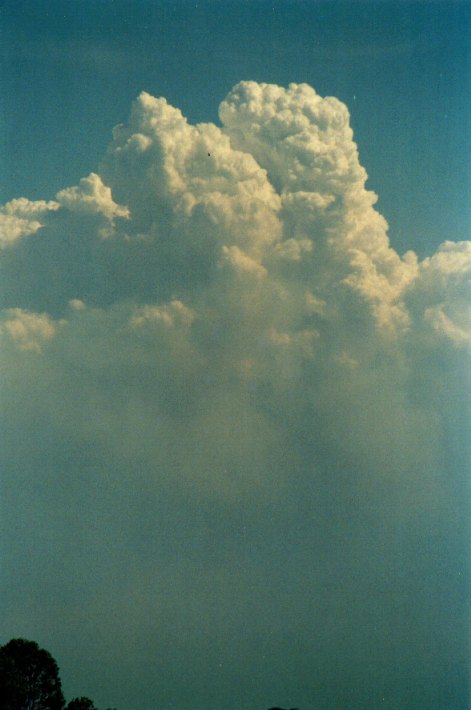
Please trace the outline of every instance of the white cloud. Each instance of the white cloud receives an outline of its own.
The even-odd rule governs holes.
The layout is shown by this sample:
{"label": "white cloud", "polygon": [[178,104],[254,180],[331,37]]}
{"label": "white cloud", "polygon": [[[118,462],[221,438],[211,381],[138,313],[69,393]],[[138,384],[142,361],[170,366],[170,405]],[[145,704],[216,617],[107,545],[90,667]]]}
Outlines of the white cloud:
{"label": "white cloud", "polygon": [[252,82],[240,82],[220,105],[220,118],[234,146],[253,155],[259,164],[267,169],[271,181],[281,192],[317,191],[325,195],[336,195],[345,189],[365,182],[366,174],[358,162],[357,150],[352,138],[353,134],[349,124],[349,114],[346,106],[335,98],[322,98],[307,84],[292,84],[286,89],[277,86]]}
{"label": "white cloud", "polygon": [[0,247],[8,247],[21,237],[28,236],[37,232],[43,225],[43,218],[48,212],[57,210],[59,206],[56,202],[37,201],[33,202],[24,198],[19,198],[6,203],[0,210]]}
{"label": "white cloud", "polygon": [[[281,204],[280,199],[267,179],[266,174],[250,154],[232,149],[228,138],[219,128],[209,123],[191,127],[179,111],[169,106],[164,99],[155,99],[144,92],[135,103],[129,124],[116,129],[103,168],[107,183],[122,202],[129,206],[133,218],[141,228],[149,229],[159,237],[163,230],[171,231],[178,249],[182,239],[189,241],[203,231],[222,236],[227,246],[237,245],[250,253],[259,254],[261,249],[279,237],[280,225],[277,216]],[[192,235],[187,234],[186,229],[192,230]]]}
{"label": "white cloud", "polygon": [[87,177],[81,179],[79,186],[67,188],[59,192],[56,197],[58,204],[73,212],[77,212],[83,214],[100,214],[110,221],[115,217],[121,217],[125,218],[129,217],[129,210],[125,207],[118,205],[113,201],[110,188],[104,185],[99,175],[92,173]]}
{"label": "white cloud", "polygon": [[245,253],[236,246],[226,247],[224,246],[222,251],[225,262],[229,263],[237,273],[251,275],[257,279],[261,279],[265,277],[267,273],[266,269],[259,263],[245,254]]}
{"label": "white cloud", "polygon": [[[130,332],[141,339],[142,348],[158,349],[163,378],[180,377],[170,363],[178,362],[186,380],[189,375],[182,362],[188,356],[209,369],[198,376],[257,382],[277,388],[288,377],[292,387],[299,387],[299,403],[319,398],[318,372],[351,371],[366,373],[378,354],[390,350],[390,377],[402,379],[400,370],[394,375],[393,358],[422,358],[422,348],[442,347],[444,337],[453,345],[466,344],[469,321],[466,285],[471,263],[469,243],[445,242],[436,254],[420,263],[412,251],[401,258],[389,245],[386,220],[373,208],[377,197],[365,188],[366,172],[360,165],[346,107],[334,98],[322,98],[306,85],[290,85],[288,89],[244,81],[232,90],[220,107],[222,129],[211,124],[189,125],[180,111],[144,92],[135,102],[128,125],[117,127],[99,175],[93,172],[77,186],[60,191],[54,203],[17,200],[3,207],[2,215],[20,220],[24,234],[38,228],[40,216],[60,209],[62,222],[43,227],[43,243],[59,239],[70,230],[93,245],[102,241],[104,223],[87,221],[88,215],[102,216],[115,238],[104,243],[100,264],[103,271],[99,292],[104,302],[89,308],[89,294],[78,291],[68,298],[73,325],[59,336],[74,339],[74,328],[79,328],[87,347],[74,340],[77,355],[108,341],[109,363],[124,363],[130,352]],[[23,348],[40,350],[39,324],[34,339],[24,316],[3,330]],[[65,264],[63,277],[86,268],[93,274],[97,264]],[[139,305],[120,308],[120,282],[127,283],[124,300],[134,295]],[[42,336],[52,339],[56,331],[45,315],[30,316],[51,329]],[[156,299],[161,284],[166,284],[164,299]],[[98,313],[102,337],[96,338]],[[140,283],[154,296],[146,299]],[[197,386],[193,396],[202,396]]]}
{"label": "white cloud", "polygon": [[462,316],[463,325],[459,324],[461,319],[456,318],[456,312],[453,320],[445,313],[443,304],[428,308],[424,312],[425,321],[429,323],[436,332],[448,338],[457,345],[463,345],[471,343],[471,314],[470,310]]}
{"label": "white cloud", "polygon": [[53,339],[57,332],[57,329],[65,324],[65,320],[55,321],[47,314],[39,314],[27,312],[20,308],[12,308],[5,311],[1,330],[10,337],[20,350],[41,353],[43,344]]}
{"label": "white cloud", "polygon": [[76,311],[80,311],[86,309],[86,305],[82,300],[78,299],[73,299],[69,301],[69,305],[72,310]]}
{"label": "white cloud", "polygon": [[[416,652],[426,645],[440,593],[428,593],[450,561],[447,539],[459,539],[453,505],[462,499],[467,435],[463,383],[468,379],[470,243],[445,242],[435,254],[420,262],[412,251],[401,257],[389,245],[386,220],[375,210],[376,196],[365,188],[366,173],[359,163],[346,108],[337,99],[323,99],[305,85],[283,88],[246,82],[236,86],[221,105],[222,128],[209,124],[192,125],[164,100],[142,94],[134,104],[128,124],[117,128],[100,170],[59,193],[54,204],[16,200],[4,207],[8,293],[1,326],[4,407],[10,414],[5,450],[6,489],[39,551],[45,539],[57,595],[76,595],[78,607],[84,608],[82,573],[88,572],[94,623],[115,626],[97,607],[96,598],[109,600],[109,581],[119,569],[124,583],[112,594],[119,621],[132,615],[135,636],[155,645],[177,633],[162,611],[173,607],[175,619],[187,613],[185,632],[198,651],[220,607],[211,583],[243,579],[244,604],[231,595],[233,623],[222,630],[238,643],[247,618],[269,637],[273,619],[259,615],[266,607],[267,580],[282,578],[287,596],[270,584],[279,619],[285,619],[286,598],[297,601],[288,623],[311,644],[313,635],[332,646],[334,662],[344,629],[360,642],[362,665],[369,668],[372,625],[383,622],[382,642],[399,629],[410,642],[409,624],[417,631]],[[38,566],[31,574],[29,558],[23,589],[40,588],[47,574]],[[418,598],[409,619],[396,615],[412,597]],[[430,560],[429,530],[437,540],[437,564]],[[300,582],[283,577],[294,559]],[[181,603],[201,591],[192,613]],[[15,592],[10,601],[20,619],[22,608]],[[42,226],[41,239],[19,239]],[[136,612],[132,588],[136,583],[141,606]],[[260,581],[252,608],[254,573]],[[8,540],[16,563],[17,541]],[[84,563],[83,548],[95,551]],[[79,633],[82,649],[89,642]]]}
{"label": "white cloud", "polygon": [[[428,338],[449,336],[453,342],[465,341],[467,282],[471,260],[469,243],[445,242],[436,254],[419,264],[413,251],[400,258],[389,244],[385,219],[373,208],[377,197],[365,188],[366,172],[360,165],[346,107],[335,98],[322,98],[308,85],[290,85],[288,89],[252,82],[239,83],[220,106],[222,129],[210,124],[190,125],[178,109],[143,92],[134,104],[128,125],[117,127],[99,175],[93,172],[78,185],[59,192],[55,203],[14,200],[1,210],[7,226],[7,243],[40,228],[42,216],[61,208],[60,231],[67,232],[68,219],[74,219],[73,229],[76,233],[81,219],[90,244],[104,235],[104,224],[86,222],[87,215],[101,215],[111,226],[107,234],[116,236],[103,255],[118,301],[121,281],[138,257],[140,271],[134,271],[136,295],[141,283],[168,283],[166,290],[174,296],[167,302],[143,302],[130,323],[174,322],[176,302],[198,315],[198,333],[225,319],[224,335],[240,362],[263,358],[263,347],[254,347],[253,333],[257,342],[273,342],[269,332],[286,333],[292,343],[300,342],[299,333],[314,331],[335,363],[344,351],[355,361],[365,337],[371,348],[383,347],[382,343],[428,330]],[[88,294],[77,292],[70,301],[75,312]],[[58,229],[52,224],[43,228],[43,243]],[[362,325],[353,333],[348,322],[355,318]],[[70,264],[65,271],[84,267]],[[99,286],[106,295],[106,283]]]}
{"label": "white cloud", "polygon": [[187,308],[181,301],[176,300],[165,306],[160,307],[147,305],[139,308],[137,312],[130,320],[131,327],[138,328],[162,323],[166,327],[173,327],[178,324],[185,326],[191,326],[195,316],[191,309]]}

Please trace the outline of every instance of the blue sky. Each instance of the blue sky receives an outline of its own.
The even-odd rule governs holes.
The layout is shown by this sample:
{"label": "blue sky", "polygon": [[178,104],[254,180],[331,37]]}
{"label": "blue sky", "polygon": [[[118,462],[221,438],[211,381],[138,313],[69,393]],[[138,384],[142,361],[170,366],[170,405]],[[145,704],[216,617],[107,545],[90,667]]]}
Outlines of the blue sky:
{"label": "blue sky", "polygon": [[335,95],[348,105],[362,161],[370,177],[370,187],[380,195],[379,206],[391,225],[391,238],[401,251],[412,244],[424,255],[446,238],[467,239],[470,222],[469,192],[470,184],[470,65],[469,38],[471,10],[468,2],[229,2],[173,2],[85,0],[78,2],[37,1],[24,3],[2,2],[2,94],[3,150],[2,201],[23,195],[33,198],[52,198],[57,190],[76,181],[98,163],[109,140],[111,127],[125,120],[130,103],[142,90],[169,99],[193,122],[216,120],[218,104],[236,82],[245,79],[277,83],[308,82],[322,95]]}
{"label": "blue sky", "polygon": [[66,696],[91,696],[99,707],[126,710],[263,710],[269,707],[461,710],[469,708],[469,424],[470,272],[470,2],[161,2],[157,1],[0,1],[1,86],[0,249],[1,446],[0,451],[0,644],[18,636],[35,640],[57,658]]}

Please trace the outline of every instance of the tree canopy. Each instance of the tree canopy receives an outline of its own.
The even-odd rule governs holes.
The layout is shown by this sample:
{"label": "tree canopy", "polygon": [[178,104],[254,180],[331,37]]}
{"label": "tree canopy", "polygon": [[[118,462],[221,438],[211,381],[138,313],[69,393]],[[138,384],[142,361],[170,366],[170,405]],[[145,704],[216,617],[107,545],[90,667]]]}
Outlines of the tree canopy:
{"label": "tree canopy", "polygon": [[55,710],[62,710],[65,703],[57,664],[49,652],[40,648],[37,643],[20,638],[12,640],[0,648],[0,704],[3,710]]}
{"label": "tree canopy", "polygon": [[36,642],[20,638],[11,640],[0,648],[0,710],[97,710],[93,700],[83,696],[72,699],[67,705],[62,691],[58,665],[50,653],[44,649],[40,648]]}
{"label": "tree canopy", "polygon": [[86,697],[81,697],[79,698],[75,698],[70,701],[66,706],[65,710],[97,710],[97,709],[93,701]]}
{"label": "tree canopy", "polygon": [[[66,704],[62,691],[58,665],[50,653],[44,649],[40,648],[36,642],[26,640],[21,638],[11,640],[0,648],[0,710],[98,710],[92,700],[84,696],[74,698]],[[274,707],[269,710],[283,710],[282,708]]]}

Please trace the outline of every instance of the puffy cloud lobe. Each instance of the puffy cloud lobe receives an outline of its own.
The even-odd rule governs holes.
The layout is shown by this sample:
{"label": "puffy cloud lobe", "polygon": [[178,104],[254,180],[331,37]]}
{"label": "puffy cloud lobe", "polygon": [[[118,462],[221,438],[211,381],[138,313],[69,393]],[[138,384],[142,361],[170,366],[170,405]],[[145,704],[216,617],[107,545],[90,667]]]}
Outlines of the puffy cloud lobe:
{"label": "puffy cloud lobe", "polygon": [[11,200],[0,209],[0,247],[8,247],[21,237],[31,235],[38,231],[43,225],[43,218],[48,212],[57,210],[59,206],[56,202],[37,201],[33,202],[24,198]]}
{"label": "puffy cloud lobe", "polygon": [[323,99],[307,84],[292,84],[286,89],[276,86],[251,82],[240,82],[220,105],[220,117],[225,129],[236,147],[253,155],[259,164],[267,168],[271,182],[282,192],[313,191],[313,186],[318,186],[323,194],[336,194],[365,181],[367,172],[359,165],[347,108],[338,100],[330,97]]}
{"label": "puffy cloud lobe", "polygon": [[[411,338],[417,355],[421,348],[440,347],[444,340],[459,348],[468,342],[469,304],[464,289],[469,268],[469,244],[445,243],[437,254],[420,264],[411,251],[401,259],[389,245],[386,221],[374,208],[376,197],[365,188],[366,173],[360,165],[345,106],[333,98],[322,99],[307,85],[290,85],[287,89],[244,81],[232,90],[220,107],[223,129],[210,124],[190,126],[179,110],[144,93],[135,102],[128,125],[117,127],[99,175],[93,172],[78,185],[59,192],[54,203],[39,203],[17,200],[4,207],[5,214],[26,221],[59,209],[65,230],[69,214],[76,231],[81,219],[88,240],[114,236],[106,242],[111,274],[116,271],[114,290],[119,294],[119,277],[140,251],[144,254],[137,278],[150,283],[170,279],[173,301],[142,304],[133,312],[117,309],[86,309],[79,291],[70,302],[72,310],[80,314],[81,330],[89,321],[92,333],[98,312],[105,339],[112,337],[111,355],[121,364],[130,353],[109,330],[117,327],[125,343],[131,331],[145,350],[156,337],[160,354],[166,352],[165,341],[171,342],[174,363],[191,357],[212,375],[200,371],[199,379],[250,382],[252,387],[270,386],[275,393],[274,410],[286,405],[280,392],[287,387],[300,387],[300,411],[318,396],[318,377],[334,380],[325,369],[366,368],[389,348],[388,366],[400,355],[405,334],[409,354]],[[34,326],[12,325],[10,309],[4,329],[23,348],[42,350],[47,337],[27,336]],[[187,278],[193,268],[204,276],[194,284]],[[174,367],[162,379],[180,378]],[[52,222],[44,230],[43,239],[56,228]],[[201,387],[189,388],[194,397],[201,397]],[[71,338],[69,328],[60,337]]]}
{"label": "puffy cloud lobe", "polygon": [[[227,136],[216,126],[209,124],[190,126],[180,112],[168,105],[165,99],[155,99],[144,92],[134,105],[129,124],[115,129],[114,138],[103,166],[104,174],[109,185],[122,202],[128,205],[140,229],[150,230],[163,240],[172,238],[177,241],[181,233],[190,244],[200,231],[223,233],[230,245],[237,245],[258,254],[265,244],[270,243],[278,238],[280,229],[277,213],[280,208],[280,199],[260,167],[250,154],[233,149]],[[196,232],[189,236],[187,228]],[[171,236],[163,234],[164,230],[170,232]]]}
{"label": "puffy cloud lobe", "polygon": [[[418,658],[430,631],[430,616],[440,615],[443,638],[455,627],[441,606],[448,560],[461,553],[462,533],[451,505],[462,493],[465,406],[457,384],[466,380],[470,317],[470,243],[445,242],[436,254],[420,262],[412,251],[401,257],[389,245],[386,220],[375,210],[376,195],[367,190],[346,107],[334,98],[322,98],[307,85],[273,86],[242,81],[220,105],[221,128],[211,124],[189,125],[179,110],[143,92],[134,104],[127,125],[118,126],[99,170],[60,192],[52,203],[15,200],[2,208],[11,298],[0,322],[4,344],[5,404],[27,445],[19,447],[13,434],[9,451],[18,471],[40,468],[29,475],[38,487],[51,476],[69,506],[69,488],[76,492],[99,549],[96,558],[134,570],[114,598],[119,619],[138,614],[128,601],[138,594],[143,615],[135,621],[150,647],[149,617],[157,636],[175,640],[162,611],[174,605],[175,624],[201,651],[206,621],[218,627],[214,585],[226,589],[241,578],[243,603],[234,601],[220,625],[235,640],[248,619],[269,638],[274,619],[264,617],[266,578],[281,584],[273,591],[282,640],[290,624],[311,647],[314,633],[327,646],[347,629],[366,668],[380,656],[394,668],[394,652],[384,650],[392,633],[401,649],[411,644]],[[40,265],[29,301],[47,296],[52,308],[34,310],[14,288],[13,272],[29,259]],[[284,598],[280,573],[295,558],[303,572]],[[414,640],[410,641],[407,619],[394,614],[417,597]],[[437,530],[439,562],[432,560],[425,540],[430,529]],[[61,528],[53,495],[41,492],[52,520]],[[191,598],[190,589],[198,589],[193,615],[176,600]],[[74,516],[64,514],[73,532],[89,539]],[[38,441],[49,441],[54,457],[42,457]],[[304,611],[298,620],[286,599]],[[63,544],[71,551],[76,541],[67,534]],[[41,512],[27,525],[41,527]],[[139,580],[139,590],[130,590],[132,577]],[[59,253],[58,269],[47,272]],[[54,542],[56,559],[66,558]],[[344,702],[373,707],[377,702]]]}
{"label": "puffy cloud lobe", "polygon": [[179,301],[173,301],[167,306],[160,307],[154,306],[143,306],[131,319],[130,324],[132,327],[139,328],[148,324],[155,323],[162,323],[168,327],[174,326],[176,322],[181,323],[189,327],[195,317],[192,311]]}
{"label": "puffy cloud lobe", "polygon": [[[442,244],[434,255],[425,259],[419,264],[417,277],[410,285],[405,293],[405,301],[414,319],[416,334],[423,333],[430,348],[437,342],[452,344],[456,347],[466,349],[471,333],[471,292],[470,283],[471,261],[471,242],[455,242],[447,241]],[[432,334],[426,327],[432,328]]]}
{"label": "puffy cloud lobe", "polygon": [[[366,173],[360,165],[346,107],[334,98],[323,99],[308,85],[292,85],[286,90],[270,85],[260,85],[253,82],[243,82],[234,88],[220,107],[221,119],[233,145],[252,154],[267,171],[270,180],[281,192],[285,209],[286,243],[294,247],[293,236],[300,234],[300,245],[311,239],[322,253],[312,256],[313,263],[320,257],[325,272],[325,257],[331,261],[332,277],[356,290],[369,303],[379,325],[391,328],[407,326],[408,318],[400,302],[402,291],[415,275],[413,256],[408,256],[403,260],[389,247],[386,222],[373,208],[376,196],[364,188]],[[308,276],[315,277],[315,263]]]}
{"label": "puffy cloud lobe", "polygon": [[[290,85],[287,89],[244,81],[233,89],[220,107],[223,130],[209,124],[190,126],[179,110],[143,92],[135,103],[128,126],[118,126],[102,167],[103,178],[93,172],[77,186],[60,191],[55,203],[29,203],[25,200],[16,200],[3,207],[7,242],[40,229],[39,216],[60,209],[77,217],[100,216],[106,221],[96,228],[98,237],[114,235],[121,244],[121,259],[135,260],[140,251],[150,267],[156,268],[155,283],[170,283],[162,292],[181,291],[190,278],[205,282],[217,278],[216,266],[228,263],[248,266],[253,261],[252,272],[268,269],[276,279],[291,277],[306,283],[306,292],[315,283],[316,298],[330,302],[343,298],[370,312],[377,326],[393,335],[410,328],[410,314],[405,302],[411,290],[425,291],[421,284],[440,272],[450,289],[457,281],[450,271],[453,257],[466,271],[468,267],[463,251],[452,256],[445,249],[419,266],[412,251],[401,259],[389,245],[386,221],[373,207],[376,197],[364,188],[366,173],[360,165],[345,106],[336,99],[322,98],[308,85]],[[117,263],[112,248],[108,260]],[[150,270],[143,280],[151,281]],[[88,232],[95,228],[86,222]]]}
{"label": "puffy cloud lobe", "polygon": [[53,338],[56,334],[58,327],[65,324],[64,320],[56,322],[47,314],[41,314],[29,313],[20,308],[16,308],[6,310],[2,327],[2,331],[10,337],[20,350],[40,353],[42,350],[42,345]]}
{"label": "puffy cloud lobe", "polygon": [[[70,328],[60,331],[59,352],[77,329],[87,341],[87,326],[99,352],[108,341],[110,364],[114,361],[129,375],[125,362],[131,351],[142,369],[149,360],[144,351],[155,352],[158,382],[175,380],[175,392],[187,387],[197,406],[203,396],[200,381],[234,382],[266,393],[264,406],[274,413],[287,406],[286,387],[298,392],[300,418],[320,395],[320,378],[332,383],[346,371],[362,372],[369,392],[367,369],[381,357],[394,372],[405,351],[420,360],[420,350],[441,347],[444,340],[458,348],[469,342],[469,302],[464,289],[470,266],[469,245],[446,242],[436,254],[420,264],[412,251],[401,258],[389,245],[386,220],[374,209],[375,195],[365,188],[366,171],[360,166],[346,107],[334,98],[323,99],[307,85],[290,85],[287,89],[244,81],[232,90],[220,107],[222,129],[210,124],[190,126],[179,110],[143,92],[134,104],[128,124],[116,128],[99,176],[93,172],[77,186],[60,191],[53,203],[16,200],[2,208],[5,215],[27,222],[32,233],[42,214],[44,244],[51,233],[57,241],[69,223],[79,239],[100,243],[107,236],[100,264],[107,269],[117,307],[103,307],[112,300],[102,288],[106,303],[87,308],[88,295],[79,291],[70,297]],[[21,348],[40,352],[58,330],[48,316],[10,309],[5,316],[4,335],[13,338]],[[140,271],[133,271],[137,306],[119,307],[120,279],[138,262]],[[146,302],[139,282],[160,284],[168,280],[169,301]],[[73,357],[79,360],[86,347],[75,341]],[[62,221],[46,221],[50,212],[58,213]],[[98,314],[102,334],[96,341],[95,332]],[[184,367],[185,358],[191,358],[197,369]],[[65,270],[83,269],[83,265],[70,263]],[[404,374],[397,369],[400,386],[405,386]],[[123,298],[133,295],[131,282]],[[143,371],[139,379],[148,382],[150,376]],[[192,376],[199,380],[193,387],[188,384]],[[130,351],[130,337],[138,340]],[[158,400],[155,386],[148,388]],[[344,406],[358,406],[354,399]],[[193,271],[202,275],[192,281]]]}
{"label": "puffy cloud lobe", "polygon": [[89,176],[81,180],[79,186],[65,189],[59,192],[57,196],[57,201],[60,206],[64,207],[72,212],[77,212],[80,214],[100,214],[111,221],[114,217],[128,217],[129,213],[128,209],[117,204],[113,201],[110,188],[104,185],[99,175],[92,173]]}
{"label": "puffy cloud lobe", "polygon": [[454,319],[452,319],[445,313],[443,305],[427,308],[424,313],[425,321],[429,323],[436,332],[441,334],[457,345],[464,345],[471,342],[470,322],[469,313],[463,314],[461,318],[463,322],[462,326],[458,324],[460,319],[458,314],[454,313]]}

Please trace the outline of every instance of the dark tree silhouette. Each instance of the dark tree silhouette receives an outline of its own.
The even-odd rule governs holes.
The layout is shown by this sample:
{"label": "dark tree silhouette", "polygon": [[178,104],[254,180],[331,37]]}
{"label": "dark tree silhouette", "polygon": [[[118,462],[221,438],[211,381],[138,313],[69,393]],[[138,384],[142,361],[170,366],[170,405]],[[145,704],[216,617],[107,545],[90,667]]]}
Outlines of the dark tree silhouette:
{"label": "dark tree silhouette", "polygon": [[34,642],[21,639],[13,639],[0,648],[0,707],[4,710],[62,710],[65,704],[62,692],[58,666],[50,653],[41,648]]}
{"label": "dark tree silhouette", "polygon": [[97,710],[96,706],[94,705],[93,701],[86,697],[81,697],[79,698],[75,698],[68,703],[65,710]]}

